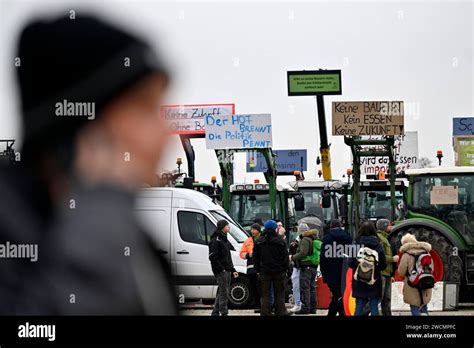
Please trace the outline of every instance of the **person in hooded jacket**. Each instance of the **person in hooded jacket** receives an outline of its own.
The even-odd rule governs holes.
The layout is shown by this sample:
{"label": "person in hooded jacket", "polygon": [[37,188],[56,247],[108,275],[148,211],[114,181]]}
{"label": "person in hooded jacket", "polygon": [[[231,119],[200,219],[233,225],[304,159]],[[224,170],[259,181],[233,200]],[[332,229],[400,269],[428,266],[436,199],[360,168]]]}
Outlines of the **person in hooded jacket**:
{"label": "person in hooded jacket", "polygon": [[253,252],[254,246],[256,242],[260,237],[261,233],[261,227],[257,222],[251,225],[250,232],[251,236],[245,240],[241,248],[240,254],[239,254],[241,258],[247,261],[247,276],[250,280],[253,291],[255,295],[255,313],[260,313],[260,287],[258,283],[258,277],[254,265]]}
{"label": "person in hooded jacket", "polygon": [[270,292],[273,284],[275,299],[274,305],[275,309],[275,314],[279,316],[292,314],[285,309],[285,293],[286,273],[289,266],[289,262],[287,245],[284,239],[276,233],[278,227],[276,222],[272,220],[267,220],[264,225],[264,230],[261,236],[255,244],[253,256],[255,269],[259,275],[262,296],[261,301],[261,316],[267,316],[271,314]]}
{"label": "person in hooded jacket", "polygon": [[[372,316],[379,316],[378,306],[380,302],[382,289],[381,270],[386,269],[386,260],[384,250],[377,238],[377,233],[374,224],[369,221],[365,221],[360,227],[355,242],[358,247],[358,249],[364,247],[370,248],[378,253],[378,262],[375,263],[374,274],[375,283],[371,285],[367,283],[354,279],[352,282],[352,295],[356,300],[355,316],[360,316],[364,314],[364,307],[369,302],[370,312]],[[358,266],[358,261],[356,256],[349,261],[349,266],[353,269],[354,275]]]}
{"label": "person in hooded jacket", "polygon": [[211,315],[214,316],[228,316],[228,296],[230,288],[231,274],[234,278],[238,278],[238,273],[234,267],[231,256],[231,250],[235,250],[227,238],[230,228],[229,222],[225,220],[219,220],[217,223],[217,228],[211,238],[209,245],[209,259],[211,262],[211,267],[218,286],[214,307]]}
{"label": "person in hooded jacket", "polygon": [[316,229],[312,229],[303,233],[303,237],[300,242],[296,254],[290,256],[290,261],[296,262],[296,263],[300,270],[300,279],[301,301],[301,310],[294,314],[316,314],[316,284],[317,266],[311,263],[306,257],[311,255],[313,251],[313,241],[319,238],[319,231]]}
{"label": "person in hooded jacket", "polygon": [[323,280],[328,286],[331,292],[332,297],[328,312],[328,316],[335,316],[339,313],[340,317],[345,315],[342,297],[342,278],[344,255],[338,255],[337,252],[339,245],[348,245],[352,244],[352,239],[349,234],[342,229],[342,223],[336,219],[331,221],[330,225],[330,229],[325,235],[322,241],[322,245],[320,257],[320,269],[322,274]]}
{"label": "person in hooded jacket", "polygon": [[432,246],[426,242],[418,241],[414,235],[407,233],[402,237],[400,251],[403,253],[398,267],[398,274],[404,276],[405,276],[403,290],[403,294],[404,302],[410,305],[411,312],[413,316],[428,315],[428,303],[430,302],[432,294],[432,289],[419,290],[407,284],[407,279],[406,275],[415,268],[415,256],[425,253],[430,253]]}

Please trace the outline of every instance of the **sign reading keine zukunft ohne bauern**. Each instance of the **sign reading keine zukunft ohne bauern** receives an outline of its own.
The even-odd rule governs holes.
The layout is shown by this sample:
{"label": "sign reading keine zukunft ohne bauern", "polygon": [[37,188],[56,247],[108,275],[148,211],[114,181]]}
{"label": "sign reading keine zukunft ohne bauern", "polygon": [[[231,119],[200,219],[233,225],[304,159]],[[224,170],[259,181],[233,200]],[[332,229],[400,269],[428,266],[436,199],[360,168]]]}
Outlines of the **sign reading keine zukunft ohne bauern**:
{"label": "sign reading keine zukunft ohne bauern", "polygon": [[170,134],[205,134],[205,122],[204,118],[208,115],[218,117],[227,115],[231,115],[235,113],[235,104],[198,104],[194,105],[165,105],[161,107],[161,116],[167,124]]}
{"label": "sign reading keine zukunft ohne bauern", "polygon": [[333,135],[342,136],[386,135],[402,135],[404,132],[404,105],[403,101],[372,101],[354,102],[332,102]]}
{"label": "sign reading keine zukunft ohne bauern", "polygon": [[206,135],[206,147],[209,149],[241,149],[264,148],[272,147],[272,135],[271,114],[241,114],[239,115],[223,115],[219,116],[213,115],[208,115],[205,117]]}

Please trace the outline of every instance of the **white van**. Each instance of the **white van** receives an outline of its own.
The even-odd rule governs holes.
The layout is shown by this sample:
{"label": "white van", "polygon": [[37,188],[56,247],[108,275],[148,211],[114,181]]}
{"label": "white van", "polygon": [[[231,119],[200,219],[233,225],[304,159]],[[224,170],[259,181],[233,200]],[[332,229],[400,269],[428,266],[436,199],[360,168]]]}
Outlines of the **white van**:
{"label": "white van", "polygon": [[245,233],[220,206],[213,203],[212,199],[202,193],[193,190],[182,188],[144,188],[137,192],[135,210],[139,221],[155,242],[158,250],[165,256],[169,263],[180,295],[184,295],[184,300],[195,299],[202,299],[204,303],[213,301],[216,295],[217,287],[208,257],[208,244],[215,229],[218,220],[225,219],[230,222],[231,228],[228,238],[236,250],[231,252],[234,265],[240,276],[236,279],[232,279],[230,295],[230,306],[237,308],[246,308],[252,303],[255,295],[251,289],[250,283],[246,275],[246,261],[240,258],[239,254],[243,241],[248,237]]}

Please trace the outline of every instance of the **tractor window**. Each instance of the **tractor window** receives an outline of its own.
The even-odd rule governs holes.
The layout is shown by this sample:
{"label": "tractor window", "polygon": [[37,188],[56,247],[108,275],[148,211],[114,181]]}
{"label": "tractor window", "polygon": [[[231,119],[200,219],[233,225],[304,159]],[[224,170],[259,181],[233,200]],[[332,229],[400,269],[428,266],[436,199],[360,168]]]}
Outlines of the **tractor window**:
{"label": "tractor window", "polygon": [[[464,238],[468,244],[474,244],[474,175],[464,174],[459,176],[445,175],[434,176],[425,177],[425,176],[417,178],[413,184],[413,203],[411,209],[416,212],[427,214],[438,218],[447,223],[458,231]],[[457,188],[458,192],[458,204],[432,204],[431,197],[431,191],[438,186],[451,186]]]}
{"label": "tractor window", "polygon": [[[364,219],[378,219],[382,218],[391,219],[391,195],[390,191],[361,191],[361,207],[362,205],[361,217]],[[399,191],[395,191],[395,195],[397,202],[395,209],[395,219],[398,219],[401,210],[403,206],[403,193]]]}
{"label": "tractor window", "polygon": [[[245,227],[251,225],[257,220],[261,220],[261,222],[265,222],[266,220],[271,219],[271,209],[269,193],[262,193],[246,192],[233,195],[231,202],[231,215],[241,225]],[[277,202],[277,216],[281,216],[281,211],[280,206]]]}
{"label": "tractor window", "polygon": [[305,210],[296,212],[296,215],[298,220],[304,217],[309,216],[313,216],[317,217],[323,221],[328,222],[331,220],[336,218],[335,206],[336,206],[334,199],[331,199],[331,208],[322,208],[321,204],[322,194],[322,189],[314,190],[302,189],[301,192],[303,194],[305,205]]}

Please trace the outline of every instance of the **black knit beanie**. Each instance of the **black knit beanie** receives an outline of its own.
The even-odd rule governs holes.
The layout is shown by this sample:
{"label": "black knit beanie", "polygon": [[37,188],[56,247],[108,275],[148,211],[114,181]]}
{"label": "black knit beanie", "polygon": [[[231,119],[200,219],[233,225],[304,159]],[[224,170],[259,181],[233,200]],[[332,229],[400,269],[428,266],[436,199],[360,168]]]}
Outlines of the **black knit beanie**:
{"label": "black knit beanie", "polygon": [[80,128],[91,120],[83,116],[66,117],[57,115],[58,103],[94,103],[95,118],[99,117],[102,108],[115,97],[151,72],[158,72],[168,77],[165,67],[147,44],[127,33],[98,19],[87,16],[78,16],[74,19],[63,17],[50,21],[35,21],[27,25],[21,33],[17,55],[20,60],[20,66],[16,68],[21,96],[21,107],[23,120],[24,146],[37,146],[59,137],[69,138]]}
{"label": "black knit beanie", "polygon": [[226,220],[219,220],[217,223],[217,230],[221,231],[223,230],[225,226],[229,225],[229,222]]}

